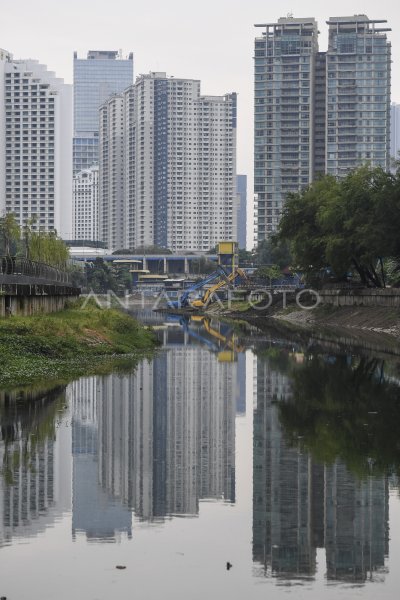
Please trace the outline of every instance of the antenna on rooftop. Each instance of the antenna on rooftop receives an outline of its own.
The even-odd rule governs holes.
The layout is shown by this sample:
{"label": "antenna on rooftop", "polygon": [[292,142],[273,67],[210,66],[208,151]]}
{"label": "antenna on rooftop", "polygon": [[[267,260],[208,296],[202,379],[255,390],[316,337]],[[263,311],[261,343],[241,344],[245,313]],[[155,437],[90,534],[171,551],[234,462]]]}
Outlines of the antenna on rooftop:
{"label": "antenna on rooftop", "polygon": [[294,18],[293,12],[291,11],[287,14],[287,18]]}

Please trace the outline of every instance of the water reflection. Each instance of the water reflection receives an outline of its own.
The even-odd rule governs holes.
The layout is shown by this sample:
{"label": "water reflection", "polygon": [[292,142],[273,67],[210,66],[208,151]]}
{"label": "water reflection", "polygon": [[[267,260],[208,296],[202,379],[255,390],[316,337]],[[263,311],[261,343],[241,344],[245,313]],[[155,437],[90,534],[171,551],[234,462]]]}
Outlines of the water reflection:
{"label": "water reflection", "polygon": [[56,427],[65,406],[65,387],[59,387],[44,391],[0,392],[0,546],[11,542],[12,538],[23,538],[36,535],[41,532],[70,508],[68,492],[69,486],[68,465],[66,437],[61,433],[56,437]]}
{"label": "water reflection", "polygon": [[[255,570],[258,575],[271,575],[283,578],[312,577],[316,574],[316,548],[325,547],[327,579],[363,582],[368,578],[380,578],[385,570],[385,559],[388,555],[388,477],[386,472],[373,476],[363,469],[366,465],[370,471],[379,462],[379,450],[372,461],[370,455],[378,449],[366,440],[366,413],[377,415],[377,411],[368,411],[379,397],[381,411],[393,409],[391,402],[391,386],[375,376],[376,369],[350,357],[309,356],[282,350],[268,350],[260,355],[257,361],[257,404],[254,414],[253,511],[253,560],[263,568]],[[319,457],[326,457],[328,464],[319,463]],[[342,456],[348,458],[348,463],[343,462]],[[397,453],[393,447],[392,458]],[[339,426],[344,433],[339,435]]]}
{"label": "water reflection", "polygon": [[122,531],[131,536],[131,509],[139,520],[150,522],[162,522],[165,518],[176,515],[195,516],[199,510],[199,500],[222,500],[231,503],[235,502],[235,386],[236,366],[234,362],[216,360],[214,355],[201,346],[186,344],[187,335],[184,331],[180,337],[176,330],[168,332],[168,347],[151,362],[142,361],[134,373],[124,376],[112,375],[101,378],[81,379],[71,385],[73,409],[72,429],[73,445],[73,532],[84,531],[89,539],[114,540]]}
{"label": "water reflection", "polygon": [[[128,550],[154,534],[179,535],[176,518],[182,516],[197,545],[196,519],[199,515],[211,548],[215,542],[213,525],[229,511],[230,526],[237,522],[243,562],[248,564],[248,585],[262,581],[289,584],[302,579],[310,588],[321,574],[330,582],[361,584],[389,579],[389,490],[397,485],[400,470],[400,446],[395,424],[400,420],[399,371],[397,365],[377,358],[332,350],[269,334],[257,341],[247,333],[235,333],[229,325],[208,319],[171,317],[166,321],[158,316],[153,323],[164,346],[154,359],[141,361],[134,372],[83,378],[63,388],[29,394],[1,394],[0,399],[0,545],[42,533],[68,511],[71,520],[66,529],[76,551],[87,545],[76,541],[111,542],[130,540]],[[210,502],[202,513],[201,502]],[[252,511],[252,528],[247,521]],[[250,345],[254,351],[243,352]]]}

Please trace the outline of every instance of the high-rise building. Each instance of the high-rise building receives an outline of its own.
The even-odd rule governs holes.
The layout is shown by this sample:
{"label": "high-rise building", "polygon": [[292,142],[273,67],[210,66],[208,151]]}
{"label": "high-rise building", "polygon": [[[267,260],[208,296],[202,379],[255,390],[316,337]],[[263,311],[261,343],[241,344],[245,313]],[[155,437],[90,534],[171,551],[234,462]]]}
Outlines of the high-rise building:
{"label": "high-rise building", "polygon": [[168,78],[165,73],[151,73],[142,76],[122,94],[113,96],[100,107],[100,199],[99,218],[101,239],[111,247],[131,248],[153,244],[175,250],[208,250],[219,241],[236,239],[236,93],[221,96],[200,96],[200,82],[196,80]]}
{"label": "high-rise building", "polygon": [[93,166],[89,168],[79,172],[73,177],[73,223],[72,238],[75,240],[85,240],[96,241],[99,239],[98,218],[98,186],[99,166]]}
{"label": "high-rise building", "polygon": [[320,174],[329,173],[335,176],[344,176],[352,169],[365,163],[389,169],[390,110],[390,74],[391,48],[387,38],[388,28],[379,26],[384,20],[371,20],[364,16],[329,18],[329,46],[327,52],[318,52],[318,23],[312,18],[280,18],[277,23],[255,25],[264,29],[262,36],[255,39],[255,190],[257,196],[257,237],[259,242],[273,233],[277,228],[287,193],[300,191],[308,185]]}
{"label": "high-rise building", "polygon": [[[390,156],[392,163],[396,160],[400,160],[400,104],[396,103],[392,103],[391,108],[391,134],[390,138],[391,142],[390,149]],[[391,164],[392,170],[394,170],[394,166],[395,165]]]}
{"label": "high-rise building", "polygon": [[387,40],[387,29],[379,26],[385,20],[371,20],[363,14],[352,17],[330,18],[328,22],[329,30],[329,43],[327,55],[327,97],[326,102],[327,120],[326,173],[342,177],[361,164],[368,163],[373,167],[380,166],[386,170],[390,168],[390,79],[391,47]]}
{"label": "high-rise building", "polygon": [[278,224],[286,195],[308,185],[313,176],[313,150],[314,88],[313,76],[318,50],[318,26],[315,19],[280,18],[275,24],[256,25],[265,29],[263,36],[255,39],[255,155],[254,188],[258,198],[258,241],[262,240],[275,230]]}
{"label": "high-rise building", "polygon": [[74,174],[98,163],[99,106],[113,93],[120,93],[133,82],[133,53],[130,53],[127,59],[123,59],[118,51],[104,51],[89,51],[86,59],[80,59],[74,52],[74,127],[73,160]]}
{"label": "high-rise building", "polygon": [[237,223],[237,239],[240,249],[246,249],[247,227],[247,175],[237,175],[237,192],[239,197],[238,200]]}
{"label": "high-rise building", "polygon": [[1,93],[0,124],[1,143],[0,148],[1,179],[0,196],[0,210],[14,213],[18,222],[22,226],[32,219],[37,219],[34,227],[46,231],[56,230],[62,237],[70,235],[72,228],[72,87],[65,84],[44,66],[33,60],[14,60],[9,53],[0,50],[0,89]]}
{"label": "high-rise building", "polygon": [[130,211],[128,205],[125,209],[124,154],[124,95],[114,95],[100,107],[99,180],[99,239],[107,243],[108,248],[119,249],[129,247],[127,241],[128,237],[127,232],[129,228],[126,224],[130,222]]}

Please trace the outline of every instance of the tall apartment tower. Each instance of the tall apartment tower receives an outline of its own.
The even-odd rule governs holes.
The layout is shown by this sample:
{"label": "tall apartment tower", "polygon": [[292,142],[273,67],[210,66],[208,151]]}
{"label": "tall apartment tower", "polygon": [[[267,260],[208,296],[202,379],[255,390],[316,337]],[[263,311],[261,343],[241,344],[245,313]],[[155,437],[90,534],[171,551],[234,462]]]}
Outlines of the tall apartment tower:
{"label": "tall apartment tower", "polygon": [[366,15],[357,15],[353,17],[330,18],[328,22],[329,30],[329,43],[327,57],[327,127],[326,172],[333,175],[342,176],[364,163],[368,163],[373,167],[379,166],[388,171],[390,167],[390,80],[391,48],[386,33],[390,29],[379,27],[385,20],[370,20]]}
{"label": "tall apartment tower", "polygon": [[390,136],[390,72],[391,50],[386,33],[389,29],[380,26],[383,20],[371,20],[363,14],[350,17],[329,18],[329,44],[327,52],[318,52],[318,27],[315,19],[280,18],[278,23],[255,25],[264,29],[262,36],[255,39],[255,192],[258,198],[257,209],[257,239],[261,241],[271,235],[277,228],[287,193],[300,191],[321,174],[328,173],[338,177],[346,175],[349,171],[365,163],[389,169]]}
{"label": "tall apartment tower", "polygon": [[1,138],[0,151],[0,211],[13,213],[21,227],[33,218],[37,219],[35,227],[44,231],[56,231],[63,237],[70,237],[72,229],[72,86],[67,85],[45,66],[33,60],[14,60],[10,54],[0,50],[0,91],[1,95],[0,118],[0,134]]}
{"label": "tall apartment tower", "polygon": [[100,107],[99,179],[99,239],[106,242],[109,248],[117,249],[126,248],[126,219],[128,215],[124,208],[124,105],[124,95],[114,95]]}
{"label": "tall apartment tower", "polygon": [[237,188],[238,200],[237,223],[237,239],[240,249],[246,249],[247,227],[247,175],[237,175]]}
{"label": "tall apartment tower", "polygon": [[221,96],[200,96],[200,82],[196,80],[168,78],[165,73],[151,73],[142,76],[122,94],[111,97],[100,109],[100,237],[111,247],[121,246],[129,248],[155,244],[175,251],[190,250],[207,250],[223,239],[236,239],[236,93]]}
{"label": "tall apartment tower", "polygon": [[264,29],[263,35],[255,39],[255,192],[258,196],[258,241],[264,239],[277,228],[286,195],[308,185],[313,178],[313,149],[314,85],[313,78],[318,50],[318,27],[315,19],[280,18],[276,24],[255,25]]}
{"label": "tall apartment tower", "polygon": [[96,241],[99,239],[98,216],[98,209],[99,199],[98,195],[99,181],[99,167],[97,165],[79,172],[73,177],[73,213],[74,217],[72,235],[72,240],[85,240]]}
{"label": "tall apartment tower", "polygon": [[100,51],[89,51],[86,59],[78,58],[77,52],[74,52],[73,71],[74,75],[74,128],[73,161],[74,174],[80,171],[98,163],[99,106],[110,96],[115,93],[120,93],[126,88],[133,83],[133,53],[130,53],[127,59],[123,59],[118,51]]}
{"label": "tall apartment tower", "polygon": [[390,155],[392,163],[392,170],[396,170],[393,164],[394,160],[400,160],[400,104],[396,103],[392,103],[391,108],[391,136]]}

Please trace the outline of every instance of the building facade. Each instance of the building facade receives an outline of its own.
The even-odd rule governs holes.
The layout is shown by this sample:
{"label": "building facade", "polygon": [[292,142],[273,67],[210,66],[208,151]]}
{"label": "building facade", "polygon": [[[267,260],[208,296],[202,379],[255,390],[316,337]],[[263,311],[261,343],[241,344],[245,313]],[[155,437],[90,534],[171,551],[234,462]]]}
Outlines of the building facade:
{"label": "building facade", "polygon": [[391,108],[391,134],[390,157],[392,162],[391,166],[392,170],[395,170],[394,161],[400,159],[400,104],[396,103],[392,103]]}
{"label": "building facade", "polygon": [[86,240],[97,241],[99,238],[98,213],[98,208],[99,170],[99,166],[93,166],[89,168],[79,172],[73,177],[73,224],[72,239],[77,240]]}
{"label": "building facade", "polygon": [[124,198],[125,185],[124,178],[125,174],[124,165],[124,95],[114,95],[100,107],[99,179],[99,239],[107,243],[107,247],[115,249],[127,248],[127,233],[126,220],[128,213],[124,208],[125,196]]}
{"label": "building facade", "polygon": [[142,76],[122,94],[111,97],[100,109],[100,235],[109,246],[131,248],[154,244],[174,250],[207,250],[223,239],[236,239],[236,93],[219,96],[200,96],[200,82],[196,80],[168,78],[165,73],[151,73]]}
{"label": "building facade", "polygon": [[327,123],[326,172],[336,176],[345,176],[349,171],[367,162],[373,167],[379,166],[386,170],[390,169],[390,77],[391,47],[387,40],[387,28],[383,28],[378,24],[387,22],[371,20],[363,14],[352,17],[330,18],[328,22],[329,32],[329,43],[327,55]]}
{"label": "building facade", "polygon": [[313,175],[313,149],[312,126],[314,115],[314,92],[313,77],[318,49],[318,27],[315,19],[280,18],[278,23],[258,25],[265,30],[263,35],[255,41],[255,192],[258,196],[258,240],[264,239],[277,228],[286,195],[308,185]]}
{"label": "building facade", "polygon": [[2,140],[0,153],[2,174],[0,194],[0,210],[13,213],[21,227],[31,220],[35,220],[35,227],[44,231],[56,231],[63,237],[70,236],[72,229],[72,86],[65,84],[44,66],[33,60],[14,60],[10,54],[1,51],[0,68],[2,103],[0,110],[0,132]]}
{"label": "building facade", "polygon": [[237,175],[237,192],[239,197],[238,200],[237,223],[237,239],[240,249],[246,249],[247,241],[247,175]]}
{"label": "building facade", "polygon": [[381,26],[385,21],[371,20],[363,14],[352,17],[329,18],[329,43],[327,52],[320,52],[318,45],[318,25],[314,19],[280,18],[277,23],[256,25],[264,30],[262,36],[255,39],[255,192],[257,196],[257,237],[260,242],[277,229],[287,193],[300,191],[321,174],[328,173],[339,177],[344,176],[351,170],[365,163],[389,169],[390,143],[390,74],[391,48],[387,38],[387,28]]}
{"label": "building facade", "polygon": [[74,52],[74,125],[73,162],[74,174],[98,163],[99,107],[108,97],[115,93],[120,93],[126,88],[133,83],[133,56],[131,52],[127,59],[123,59],[118,51],[89,51],[86,59],[80,58]]}

